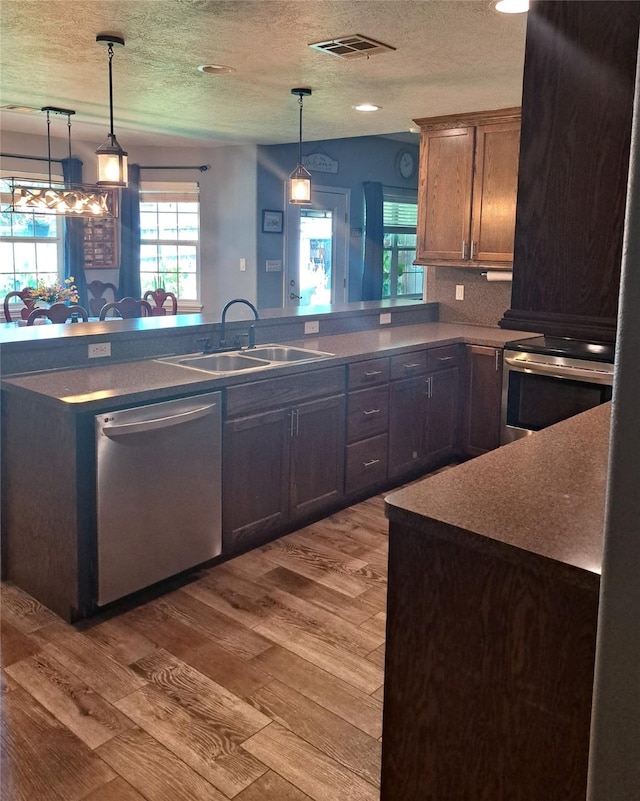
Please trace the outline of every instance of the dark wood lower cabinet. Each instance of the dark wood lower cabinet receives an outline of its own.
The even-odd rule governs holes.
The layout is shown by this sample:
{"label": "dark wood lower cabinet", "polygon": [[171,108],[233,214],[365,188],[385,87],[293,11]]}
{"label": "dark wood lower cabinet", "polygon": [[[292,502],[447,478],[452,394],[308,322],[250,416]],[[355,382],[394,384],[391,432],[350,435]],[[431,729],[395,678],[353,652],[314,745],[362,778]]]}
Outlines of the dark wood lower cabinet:
{"label": "dark wood lower cabinet", "polygon": [[455,457],[458,449],[458,369],[454,367],[427,375],[392,382],[390,390],[389,441],[389,476],[393,478],[408,474],[420,468],[427,468]]}
{"label": "dark wood lower cabinet", "polygon": [[443,370],[432,374],[428,378],[427,412],[425,458],[428,465],[443,463],[454,458],[458,452],[459,432],[458,420],[459,372],[457,368]]}
{"label": "dark wood lower cabinet", "polygon": [[223,551],[244,549],[264,541],[269,535],[284,527],[288,518],[290,467],[289,445],[290,441],[290,410],[278,409],[226,422],[224,426],[223,469]]}
{"label": "dark wood lower cabinet", "polygon": [[392,382],[390,388],[389,419],[389,477],[394,478],[413,471],[424,463],[424,429],[426,418],[427,396],[427,380],[424,375]]}
{"label": "dark wood lower cabinet", "polygon": [[466,378],[464,389],[462,431],[462,454],[470,457],[480,455],[500,446],[500,421],[502,386],[502,349],[475,345],[467,345],[465,350],[466,368],[465,372]]}
{"label": "dark wood lower cabinet", "polygon": [[316,400],[300,405],[293,410],[291,445],[291,481],[290,514],[294,518],[312,514],[338,501],[343,496],[344,474],[344,429],[345,407],[344,395]]}
{"label": "dark wood lower cabinet", "polygon": [[263,543],[288,527],[294,520],[308,516],[337,503],[343,494],[344,476],[344,394],[298,404],[294,407],[277,409],[227,421],[224,426],[223,465],[223,553],[238,552]]}

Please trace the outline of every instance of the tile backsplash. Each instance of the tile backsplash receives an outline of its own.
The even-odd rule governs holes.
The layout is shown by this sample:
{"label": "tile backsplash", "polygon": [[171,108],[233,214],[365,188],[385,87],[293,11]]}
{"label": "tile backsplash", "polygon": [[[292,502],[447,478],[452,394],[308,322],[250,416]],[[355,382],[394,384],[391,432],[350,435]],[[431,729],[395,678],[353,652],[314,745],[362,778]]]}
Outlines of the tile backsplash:
{"label": "tile backsplash", "polygon": [[[454,322],[492,326],[497,325],[504,313],[511,305],[511,281],[490,282],[478,272],[454,268],[430,266],[426,268],[426,301],[439,303],[439,321],[444,322]],[[464,300],[456,301],[456,285],[464,285]]]}

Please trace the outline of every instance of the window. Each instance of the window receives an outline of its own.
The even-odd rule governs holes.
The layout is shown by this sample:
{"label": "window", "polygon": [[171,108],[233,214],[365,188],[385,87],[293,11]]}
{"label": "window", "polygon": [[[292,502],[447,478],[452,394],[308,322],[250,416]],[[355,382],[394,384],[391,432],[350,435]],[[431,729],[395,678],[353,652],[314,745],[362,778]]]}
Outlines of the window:
{"label": "window", "polygon": [[385,187],[383,191],[383,230],[384,234],[383,245],[383,297],[422,297],[423,289],[423,267],[413,265],[416,255],[417,193],[393,189],[389,189]]}
{"label": "window", "polygon": [[161,184],[143,182],[140,191],[140,218],[141,232],[140,273],[142,293],[161,287],[174,293],[178,299],[197,301],[199,297],[199,196],[197,183]]}
{"label": "window", "polygon": [[[48,284],[52,284],[61,279],[63,258],[62,247],[62,225],[59,218],[51,214],[40,215],[32,213],[17,213],[1,210],[0,215],[0,298],[12,291],[19,291],[28,286],[35,286],[38,280],[42,279]],[[5,209],[10,201],[10,188],[8,180],[0,178],[0,208]],[[22,184],[41,185],[41,181],[35,180],[31,181],[21,180]]]}

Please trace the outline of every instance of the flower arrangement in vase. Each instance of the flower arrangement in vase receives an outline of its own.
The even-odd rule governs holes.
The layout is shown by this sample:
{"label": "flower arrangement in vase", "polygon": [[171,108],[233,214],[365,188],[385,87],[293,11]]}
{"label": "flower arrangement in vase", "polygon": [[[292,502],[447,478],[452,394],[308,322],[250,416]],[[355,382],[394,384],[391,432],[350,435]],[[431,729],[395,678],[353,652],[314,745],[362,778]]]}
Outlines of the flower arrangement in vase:
{"label": "flower arrangement in vase", "polygon": [[63,302],[78,303],[79,296],[75,285],[73,276],[65,279],[63,283],[57,282],[50,284],[46,284],[41,278],[37,282],[36,287],[29,287],[31,298],[49,305],[58,302]]}

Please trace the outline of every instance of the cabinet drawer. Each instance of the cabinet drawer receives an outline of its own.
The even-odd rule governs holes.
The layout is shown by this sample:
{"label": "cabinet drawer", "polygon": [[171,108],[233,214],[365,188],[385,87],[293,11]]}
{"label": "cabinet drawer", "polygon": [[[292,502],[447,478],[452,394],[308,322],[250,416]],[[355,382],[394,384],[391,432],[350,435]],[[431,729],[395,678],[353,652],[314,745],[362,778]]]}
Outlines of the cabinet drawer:
{"label": "cabinet drawer", "polygon": [[429,349],[427,352],[427,368],[429,372],[436,370],[454,367],[458,366],[460,359],[460,347],[457,343],[452,345],[444,346]]}
{"label": "cabinet drawer", "polygon": [[391,361],[390,372],[392,380],[396,380],[426,373],[427,369],[427,354],[426,350],[421,350],[397,355],[391,357]]}
{"label": "cabinet drawer", "polygon": [[385,480],[387,475],[387,448],[388,438],[387,433],[347,446],[346,451],[346,483],[345,490],[347,494],[361,490]]}
{"label": "cabinet drawer", "polygon": [[348,376],[348,386],[349,390],[359,389],[367,387],[386,383],[389,379],[389,358],[386,357],[354,363],[349,365]]}
{"label": "cabinet drawer", "polygon": [[351,393],[348,397],[347,442],[353,442],[386,432],[388,421],[388,384],[383,386]]}
{"label": "cabinet drawer", "polygon": [[273,378],[229,387],[226,391],[226,418],[250,414],[270,408],[285,407],[318,397],[341,394],[344,390],[345,376],[343,367],[332,367],[334,368],[311,370],[280,378]]}

